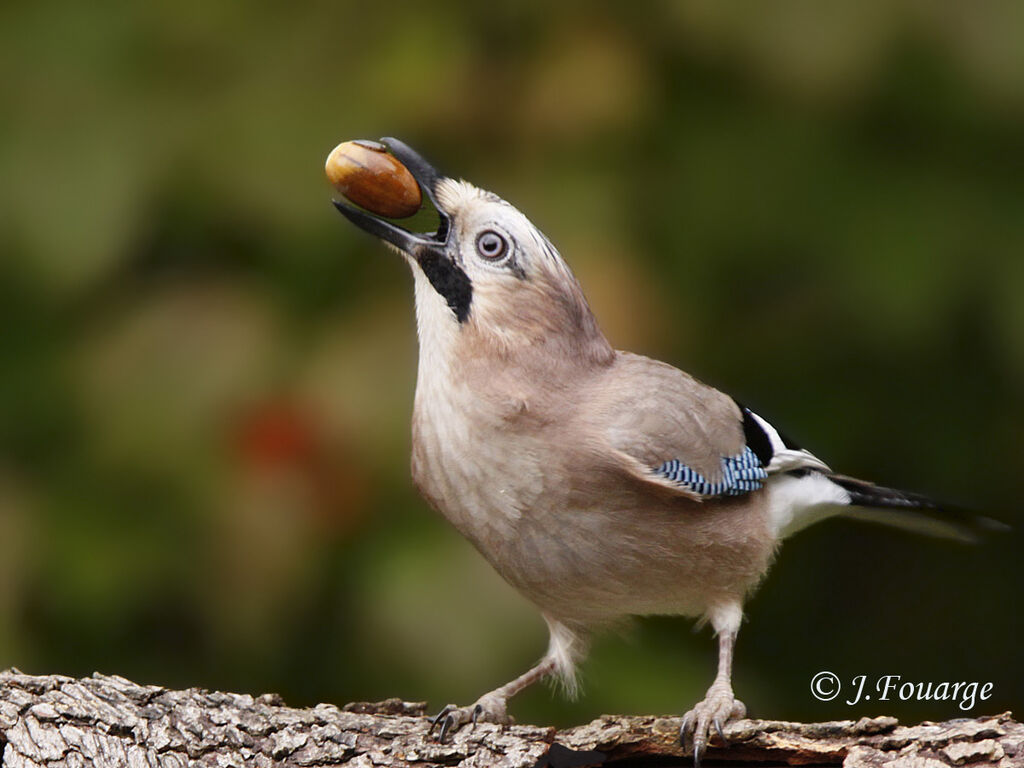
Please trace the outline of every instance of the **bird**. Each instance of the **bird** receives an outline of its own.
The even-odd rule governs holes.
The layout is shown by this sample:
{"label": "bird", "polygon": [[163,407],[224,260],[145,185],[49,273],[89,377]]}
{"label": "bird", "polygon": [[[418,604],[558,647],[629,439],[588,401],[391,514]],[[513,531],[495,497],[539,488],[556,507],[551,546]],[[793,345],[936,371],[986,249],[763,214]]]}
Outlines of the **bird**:
{"label": "bird", "polygon": [[435,232],[415,232],[337,199],[333,205],[351,222],[397,251],[412,270],[419,354],[412,420],[411,476],[421,495],[481,553],[496,571],[539,610],[549,629],[548,651],[531,669],[466,706],[446,705],[431,722],[441,740],[471,722],[509,723],[508,700],[531,684],[552,676],[574,691],[577,671],[593,634],[637,616],[666,615],[692,617],[711,624],[718,641],[718,670],[704,698],[682,717],[679,738],[699,766],[714,731],[724,744],[723,726],[747,713],[732,689],[732,662],[745,602],[765,576],[784,539],[811,524],[837,514],[970,541],[996,523],[912,493],[839,474],[741,402],[669,364],[613,348],[603,334],[576,277],[549,239],[518,209],[490,191],[442,173],[403,141],[386,137],[380,142],[408,169],[438,213]]}

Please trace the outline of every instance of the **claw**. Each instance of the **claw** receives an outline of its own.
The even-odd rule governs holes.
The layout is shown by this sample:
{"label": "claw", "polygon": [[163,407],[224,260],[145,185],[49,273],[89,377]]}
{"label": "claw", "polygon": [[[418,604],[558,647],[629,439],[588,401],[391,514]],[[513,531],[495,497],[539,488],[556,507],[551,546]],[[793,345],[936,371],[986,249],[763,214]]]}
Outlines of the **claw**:
{"label": "claw", "polygon": [[[448,704],[430,720],[430,727],[428,730],[428,736],[432,734],[439,722],[450,714],[450,712],[454,709],[454,705]],[[442,735],[444,732],[444,728],[442,728]],[[443,741],[443,734],[442,739]]]}
{"label": "claw", "polygon": [[728,741],[725,736],[723,730],[720,720],[717,717],[712,721],[718,736],[723,746],[728,746]]}
{"label": "claw", "polygon": [[688,732],[691,719],[691,715],[689,713],[683,717],[680,728],[679,735],[680,744],[683,751],[685,754],[686,748],[687,731]]}
{"label": "claw", "polygon": [[497,695],[487,694],[474,704],[466,707],[461,707],[451,704],[447,705],[429,721],[429,726],[425,738],[431,738],[437,728],[437,740],[443,743],[452,735],[464,727],[474,728],[476,724],[485,722],[490,723],[503,724],[511,722],[505,711],[505,698]]}
{"label": "claw", "polygon": [[714,743],[714,747],[727,747],[729,743],[724,732],[724,726],[733,720],[743,717],[745,713],[745,708],[724,685],[717,686],[713,685],[706,697],[684,716],[680,730],[680,742],[685,754],[687,737],[691,745],[695,768],[699,768],[700,763],[706,752],[710,741],[717,733],[717,739]]}
{"label": "claw", "polygon": [[442,723],[439,735],[439,742],[444,743],[447,735],[454,725],[456,720],[454,718],[450,713]]}

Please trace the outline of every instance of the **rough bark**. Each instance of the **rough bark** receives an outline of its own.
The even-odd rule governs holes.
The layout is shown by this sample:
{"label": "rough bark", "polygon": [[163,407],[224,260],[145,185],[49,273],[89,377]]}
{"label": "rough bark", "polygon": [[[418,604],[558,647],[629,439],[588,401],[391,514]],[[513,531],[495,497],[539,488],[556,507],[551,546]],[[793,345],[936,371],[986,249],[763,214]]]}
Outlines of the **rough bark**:
{"label": "rough bark", "polygon": [[[82,680],[59,676],[30,676],[13,670],[0,673],[0,740],[4,766],[226,766],[467,766],[562,768],[604,765],[628,767],[690,765],[677,744],[679,718],[606,716],[587,724],[565,730],[524,725],[502,727],[486,724],[465,728],[444,744],[429,736],[424,704],[390,700],[375,704],[321,705],[308,709],[289,708],[275,695],[258,696],[143,686],[119,677],[98,675]],[[1024,727],[1005,715],[901,727],[891,716],[814,724],[745,720],[727,726],[728,748],[712,743],[705,760],[735,764],[844,765],[895,768],[937,768],[966,765],[1024,766]]]}

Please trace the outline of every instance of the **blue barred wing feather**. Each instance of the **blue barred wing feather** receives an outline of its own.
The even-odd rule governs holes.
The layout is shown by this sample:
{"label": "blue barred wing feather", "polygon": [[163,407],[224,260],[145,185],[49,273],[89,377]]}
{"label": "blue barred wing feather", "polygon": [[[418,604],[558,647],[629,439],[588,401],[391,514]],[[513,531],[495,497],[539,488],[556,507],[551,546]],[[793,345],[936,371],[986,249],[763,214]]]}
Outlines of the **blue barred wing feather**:
{"label": "blue barred wing feather", "polygon": [[720,477],[713,481],[706,478],[698,472],[680,461],[674,459],[667,461],[655,470],[659,474],[700,496],[737,496],[760,489],[769,474],[755,452],[748,446],[741,453],[735,456],[722,458]]}

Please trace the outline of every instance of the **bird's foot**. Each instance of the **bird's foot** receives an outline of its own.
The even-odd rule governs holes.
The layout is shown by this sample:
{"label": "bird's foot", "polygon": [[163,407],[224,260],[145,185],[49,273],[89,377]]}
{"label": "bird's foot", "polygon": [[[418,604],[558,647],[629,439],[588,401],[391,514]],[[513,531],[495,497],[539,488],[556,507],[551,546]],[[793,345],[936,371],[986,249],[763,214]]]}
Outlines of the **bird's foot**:
{"label": "bird's foot", "polygon": [[508,724],[512,722],[506,710],[506,698],[492,692],[482,696],[472,705],[465,707],[459,707],[450,704],[443,708],[437,715],[432,718],[428,736],[434,732],[435,728],[439,727],[438,740],[443,743],[448,735],[458,730],[467,723],[485,722],[499,724]]}
{"label": "bird's foot", "polygon": [[694,764],[698,768],[713,727],[724,747],[727,743],[722,728],[730,721],[746,717],[746,706],[736,699],[729,684],[714,683],[709,689],[703,701],[700,702],[683,717],[680,732],[680,741],[684,751],[688,742],[692,744]]}

